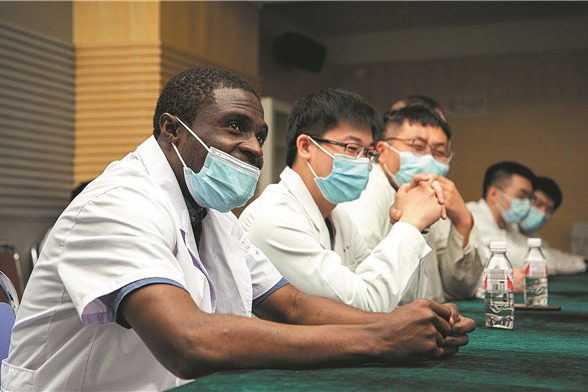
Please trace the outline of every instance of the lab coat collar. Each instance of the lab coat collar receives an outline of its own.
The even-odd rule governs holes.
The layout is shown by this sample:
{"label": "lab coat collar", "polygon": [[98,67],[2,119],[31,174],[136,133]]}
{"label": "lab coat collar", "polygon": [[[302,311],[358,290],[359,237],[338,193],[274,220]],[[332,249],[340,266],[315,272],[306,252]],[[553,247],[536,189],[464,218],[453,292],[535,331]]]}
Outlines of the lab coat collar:
{"label": "lab coat collar", "polygon": [[477,203],[479,210],[483,217],[484,222],[485,221],[490,222],[494,225],[496,230],[501,230],[498,225],[494,216],[488,204],[484,198],[480,198]]}
{"label": "lab coat collar", "polygon": [[294,171],[290,167],[286,167],[280,175],[281,183],[286,187],[296,200],[304,212],[309,218],[317,230],[320,234],[320,241],[324,248],[330,249],[331,245],[330,236],[324,219],[319,208],[299,174]]}
{"label": "lab coat collar", "polygon": [[188,211],[185,200],[175,175],[166,157],[154,136],[152,136],[137,147],[137,154],[152,179],[159,185],[161,190],[165,193],[172,203],[178,210],[178,217],[182,228],[185,232],[189,232],[190,220]]}
{"label": "lab coat collar", "polygon": [[394,188],[390,183],[386,174],[382,168],[380,164],[373,164],[370,173],[371,180],[375,180],[379,182],[383,182],[387,184],[394,194],[396,194],[396,190]]}
{"label": "lab coat collar", "polygon": [[162,150],[154,136],[151,137],[138,146],[136,153],[143,164],[150,177],[158,184],[161,190],[169,199],[177,213],[176,217],[179,221],[182,238],[192,258],[194,265],[204,274],[210,285],[211,297],[211,305],[214,313],[216,305],[216,291],[215,286],[200,258],[193,232],[191,229],[190,214],[180,187],[173,171]]}

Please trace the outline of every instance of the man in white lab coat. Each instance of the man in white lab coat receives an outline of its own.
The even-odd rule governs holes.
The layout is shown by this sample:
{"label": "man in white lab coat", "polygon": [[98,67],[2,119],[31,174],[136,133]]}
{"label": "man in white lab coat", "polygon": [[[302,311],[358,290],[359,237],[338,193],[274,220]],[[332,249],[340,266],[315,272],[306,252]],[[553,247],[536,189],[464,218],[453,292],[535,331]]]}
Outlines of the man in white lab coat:
{"label": "man in white lab coat", "polygon": [[451,132],[443,114],[434,100],[421,96],[410,96],[393,104],[392,109],[384,114],[384,130],[376,136],[376,148],[379,152],[378,163],[374,165],[367,188],[358,200],[343,204],[338,207],[346,210],[360,228],[359,233],[365,240],[368,246],[372,247],[388,234],[393,226],[388,216],[390,205],[394,203],[398,186],[410,182],[415,175],[426,174],[439,183],[443,190],[448,219],[440,220],[431,226],[425,236],[427,243],[432,249],[420,263],[418,277],[420,290],[414,293],[414,297],[427,298],[442,302],[448,298],[468,298],[474,295],[483,267],[481,256],[477,248],[476,233],[474,222],[456,185],[446,176],[453,153],[451,149]]}
{"label": "man in white lab coat", "polygon": [[527,251],[526,244],[523,249],[519,244],[526,241],[526,236],[521,233],[519,225],[530,211],[533,194],[533,185],[536,177],[530,168],[516,162],[504,161],[491,165],[486,171],[483,182],[483,192],[481,200],[468,202],[467,206],[474,218],[479,232],[479,248],[486,253],[486,260],[490,255],[489,245],[491,241],[502,241],[507,243],[507,256],[513,267],[514,275],[514,292],[522,292],[524,288],[524,257]]}
{"label": "man in white lab coat", "polygon": [[335,208],[338,204],[358,198],[366,186],[374,154],[373,135],[378,133],[382,126],[379,116],[371,106],[359,96],[341,90],[325,89],[310,94],[298,100],[294,105],[288,121],[287,140],[288,147],[287,166],[280,175],[280,182],[268,186],[260,196],[243,211],[239,219],[251,242],[263,251],[287,280],[297,288],[305,292],[330,298],[370,311],[391,311],[403,299],[418,289],[414,277],[420,261],[430,250],[421,232],[445,213],[433,188],[437,185],[424,182],[403,187],[399,192],[397,207],[403,212],[398,224],[372,249],[368,249],[359,233],[365,227],[349,217],[346,212]]}
{"label": "man in white lab coat", "polygon": [[[539,237],[537,231],[546,225],[552,217],[555,212],[561,205],[563,198],[562,192],[557,184],[553,179],[546,177],[537,177],[534,184],[534,196],[530,210],[519,226],[524,235],[521,241],[514,242],[524,251],[528,250],[526,239],[530,237]],[[568,253],[552,247],[543,240],[542,247],[545,254],[548,265],[548,271],[550,275],[563,274],[572,274],[586,272],[587,266],[587,257]]]}

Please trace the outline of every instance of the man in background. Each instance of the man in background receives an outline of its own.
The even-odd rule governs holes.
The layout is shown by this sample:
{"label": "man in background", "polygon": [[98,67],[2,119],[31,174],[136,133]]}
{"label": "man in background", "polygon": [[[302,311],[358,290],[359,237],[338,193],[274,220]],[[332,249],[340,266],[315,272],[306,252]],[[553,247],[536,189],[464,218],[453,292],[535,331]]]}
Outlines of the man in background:
{"label": "man in background", "polygon": [[427,298],[442,302],[448,298],[467,298],[473,296],[482,270],[482,262],[476,248],[474,222],[455,184],[446,177],[453,154],[451,147],[451,132],[447,123],[441,118],[442,112],[434,100],[419,96],[410,96],[391,105],[396,109],[384,113],[385,130],[376,136],[376,148],[379,153],[378,162],[370,174],[368,186],[359,199],[340,206],[358,223],[359,232],[370,248],[390,232],[394,222],[389,219],[387,212],[395,201],[399,187],[411,181],[415,176],[427,175],[441,186],[448,219],[438,221],[429,228],[425,238],[432,250],[422,261],[416,279],[420,281],[416,286],[420,288],[404,299]]}
{"label": "man in background", "polygon": [[527,249],[526,245],[522,247],[516,244],[523,241],[519,225],[530,211],[533,198],[535,175],[529,168],[517,162],[503,161],[492,165],[487,169],[484,177],[482,198],[477,201],[471,201],[466,204],[473,216],[480,235],[480,248],[484,250],[486,260],[490,255],[489,245],[491,241],[502,241],[507,243],[507,256],[513,267],[514,275],[514,292],[522,292],[524,288],[524,259]]}
{"label": "man in background", "polygon": [[[558,185],[553,179],[546,177],[537,177],[535,181],[534,196],[530,211],[519,225],[523,236],[514,238],[514,242],[520,247],[526,250],[527,246],[526,239],[530,237],[540,237],[536,232],[546,225],[560,206],[563,199],[562,193]],[[548,271],[550,275],[561,274],[570,274],[586,272],[588,259],[585,257],[569,253],[553,248],[543,241],[542,248],[547,259]]]}

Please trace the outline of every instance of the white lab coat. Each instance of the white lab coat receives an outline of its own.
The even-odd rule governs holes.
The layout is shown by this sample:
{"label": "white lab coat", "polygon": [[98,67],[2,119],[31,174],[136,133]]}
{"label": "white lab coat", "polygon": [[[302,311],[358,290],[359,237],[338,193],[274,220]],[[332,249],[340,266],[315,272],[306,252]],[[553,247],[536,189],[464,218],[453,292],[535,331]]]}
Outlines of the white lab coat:
{"label": "white lab coat", "polygon": [[[450,220],[439,220],[430,227],[425,237],[427,243],[433,250],[422,259],[416,284],[418,289],[412,291],[414,297],[406,297],[403,301],[409,301],[416,298],[428,298],[442,303],[448,298],[468,298],[474,295],[483,267],[481,255],[477,248],[477,232],[475,223],[468,239],[468,245],[463,249],[463,237],[456,229]],[[344,209],[359,229],[359,233],[363,238],[368,247],[372,248],[388,234],[393,226],[390,222],[389,211],[395,200],[395,190],[390,184],[384,172],[379,164],[375,164],[370,174],[368,185],[357,200],[340,204],[336,209]]]}
{"label": "white lab coat", "polygon": [[338,300],[344,303],[369,311],[390,311],[396,307],[409,288],[408,283],[420,261],[430,250],[420,232],[411,225],[403,223],[398,225],[370,252],[357,232],[357,225],[349,219],[346,213],[335,208],[328,218],[334,230],[334,236],[332,242],[326,224],[315,202],[299,175],[288,167],[280,174],[281,181],[277,184],[269,185],[256,201],[247,207],[240,216],[240,220],[252,243],[262,250],[287,280],[296,287],[305,292]]}
{"label": "white lab coat", "polygon": [[[480,247],[485,249],[487,259],[490,254],[488,246],[491,241],[504,241],[507,245],[507,256],[509,260],[514,268],[524,268],[524,259],[528,250],[527,239],[530,237],[520,231],[518,224],[508,224],[503,230],[499,227],[486,202],[483,198],[481,200],[468,202],[467,205],[472,213],[480,231]],[[582,256],[574,255],[553,248],[543,241],[542,248],[547,260],[548,271],[550,275],[559,274],[569,274],[580,273],[586,271],[586,265]]]}
{"label": "white lab coat", "polygon": [[71,203],[58,220],[47,241],[26,288],[13,331],[10,355],[2,364],[2,391],[43,390],[163,390],[183,383],[161,365],[134,331],[116,324],[114,312],[105,306],[100,298],[140,279],[150,278],[169,279],[185,287],[201,310],[211,313],[229,313],[250,317],[252,301],[274,286],[282,278],[264,255],[245,238],[234,215],[210,210],[204,221],[200,250],[196,246],[185,202],[175,177],[156,140],[151,137],[120,162],[114,162]]}

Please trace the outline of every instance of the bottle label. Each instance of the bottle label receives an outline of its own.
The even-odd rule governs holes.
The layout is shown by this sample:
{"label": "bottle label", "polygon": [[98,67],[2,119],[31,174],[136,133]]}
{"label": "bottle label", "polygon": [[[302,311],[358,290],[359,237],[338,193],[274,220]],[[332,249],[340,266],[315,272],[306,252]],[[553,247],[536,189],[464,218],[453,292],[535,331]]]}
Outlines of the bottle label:
{"label": "bottle label", "polygon": [[529,261],[526,263],[525,272],[525,276],[544,277],[548,275],[547,267],[545,262],[533,262]]}
{"label": "bottle label", "polygon": [[487,291],[513,291],[513,279],[512,274],[508,274],[501,270],[491,270],[486,272],[484,280],[484,289]]}

